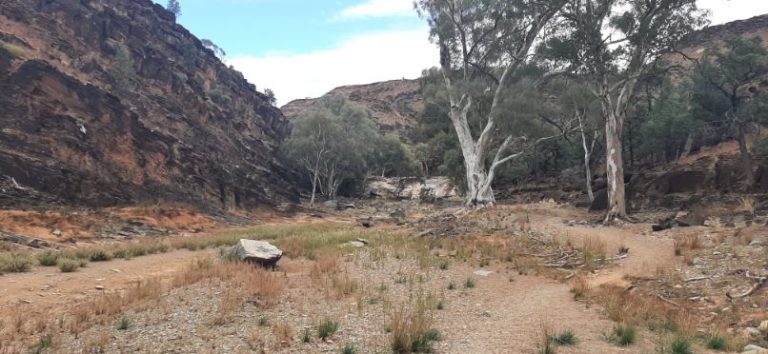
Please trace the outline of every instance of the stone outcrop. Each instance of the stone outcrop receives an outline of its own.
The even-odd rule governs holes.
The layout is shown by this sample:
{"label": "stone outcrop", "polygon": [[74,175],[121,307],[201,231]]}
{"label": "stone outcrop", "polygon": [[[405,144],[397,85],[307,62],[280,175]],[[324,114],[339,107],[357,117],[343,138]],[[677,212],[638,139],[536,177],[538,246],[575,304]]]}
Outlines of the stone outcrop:
{"label": "stone outcrop", "polygon": [[388,199],[417,199],[427,201],[450,198],[458,195],[455,187],[447,177],[434,177],[426,179],[411,177],[397,177],[393,178],[373,177],[368,180],[367,193],[370,196]]}
{"label": "stone outcrop", "polygon": [[[126,204],[144,201],[180,201],[227,209],[267,206],[297,199],[288,175],[274,158],[275,150],[286,132],[288,123],[281,113],[238,72],[226,66],[193,35],[177,23],[173,14],[149,0],[59,0],[53,1],[3,0],[0,6],[0,176],[27,190],[31,189],[66,203],[100,206]],[[0,198],[4,206],[14,201]]]}
{"label": "stone outcrop", "polygon": [[[351,101],[362,105],[369,109],[374,120],[382,131],[388,134],[392,134],[406,139],[410,130],[418,125],[417,120],[419,115],[424,109],[424,105],[419,80],[407,80],[403,79],[355,86],[343,86],[332,90],[324,96],[345,96]],[[280,108],[288,118],[293,118],[313,105],[319,99],[299,99],[288,103]]]}
{"label": "stone outcrop", "polygon": [[230,251],[232,256],[241,261],[253,263],[266,267],[275,267],[277,263],[283,255],[283,252],[275,246],[265,241],[261,241],[245,239],[241,239]]}

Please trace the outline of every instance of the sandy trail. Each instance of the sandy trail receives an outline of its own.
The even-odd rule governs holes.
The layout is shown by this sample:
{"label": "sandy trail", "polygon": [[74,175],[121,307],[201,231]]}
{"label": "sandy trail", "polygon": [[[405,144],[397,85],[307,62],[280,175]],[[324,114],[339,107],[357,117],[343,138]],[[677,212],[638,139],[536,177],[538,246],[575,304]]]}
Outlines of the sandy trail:
{"label": "sandy trail", "polygon": [[[628,348],[619,348],[605,341],[604,336],[615,325],[593,308],[586,308],[585,304],[573,300],[569,285],[541,277],[517,275],[502,262],[489,268],[495,272],[485,278],[472,274],[476,269],[462,265],[449,270],[452,279],[465,279],[471,277],[477,280],[477,288],[467,291],[445,291],[442,282],[439,286],[447,304],[447,308],[436,313],[437,326],[446,338],[435,345],[439,353],[532,353],[541,344],[544,326],[557,332],[568,328],[576,333],[579,342],[576,346],[559,348],[559,353],[638,353],[651,352],[655,346],[650,336],[641,335],[638,344]],[[172,252],[135,258],[90,264],[76,273],[63,274],[53,267],[39,267],[28,273],[8,274],[0,278],[0,314],[19,306],[28,306],[32,309],[42,305],[54,306],[60,309],[100,293],[95,286],[102,286],[108,291],[123,289],[140,279],[156,276],[171,277],[196,258],[213,255],[216,250],[196,251],[177,250]],[[630,256],[611,268],[589,277],[593,286],[612,284],[621,285],[625,276],[653,275],[658,267],[675,266],[679,261],[674,258],[672,241],[649,236],[649,225],[638,224],[619,227],[567,226],[563,220],[586,218],[586,214],[578,210],[565,208],[553,213],[532,208],[529,215],[532,229],[570,239],[576,246],[588,237],[598,237],[605,242],[609,254],[615,253],[621,245],[630,248]],[[309,222],[306,216],[294,221]]]}
{"label": "sandy trail", "polygon": [[[41,308],[45,305],[55,306],[73,303],[98,294],[104,291],[111,291],[125,288],[139,280],[154,277],[169,278],[197,258],[214,254],[216,250],[197,251],[177,250],[168,253],[151,255],[139,257],[129,260],[117,259],[107,262],[91,262],[87,266],[73,273],[62,273],[55,267],[35,267],[31,272],[6,274],[0,278],[0,314],[20,306],[32,306],[36,308]],[[100,291],[97,286],[104,287]]]}

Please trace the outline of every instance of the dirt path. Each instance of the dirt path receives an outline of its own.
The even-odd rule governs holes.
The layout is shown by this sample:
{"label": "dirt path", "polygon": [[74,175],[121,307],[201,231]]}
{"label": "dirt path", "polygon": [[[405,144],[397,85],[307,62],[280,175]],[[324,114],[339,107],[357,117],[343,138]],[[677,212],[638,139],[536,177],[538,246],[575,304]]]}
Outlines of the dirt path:
{"label": "dirt path", "polygon": [[566,209],[564,216],[552,216],[536,214],[531,214],[531,223],[534,229],[569,240],[576,245],[582,245],[587,238],[596,238],[605,243],[606,251],[609,256],[616,255],[620,247],[625,247],[629,249],[628,258],[616,261],[616,266],[599,272],[588,279],[593,287],[607,284],[619,286],[627,285],[622,279],[627,276],[640,277],[647,277],[656,275],[658,271],[682,266],[681,262],[674,254],[674,242],[669,239],[657,237],[650,232],[652,226],[648,224],[627,224],[620,226],[566,225],[563,221],[572,220],[582,220],[587,218],[587,212],[573,209]]}
{"label": "dirt path", "polygon": [[195,259],[205,255],[213,254],[215,250],[199,251],[193,252],[185,250],[178,250],[167,253],[138,257],[130,260],[118,259],[107,262],[91,262],[85,267],[73,273],[62,273],[55,267],[35,267],[31,272],[7,274],[0,278],[0,314],[19,305],[34,305],[37,309],[43,305],[57,305],[70,304],[101,292],[122,289],[139,280],[155,276],[170,277]]}

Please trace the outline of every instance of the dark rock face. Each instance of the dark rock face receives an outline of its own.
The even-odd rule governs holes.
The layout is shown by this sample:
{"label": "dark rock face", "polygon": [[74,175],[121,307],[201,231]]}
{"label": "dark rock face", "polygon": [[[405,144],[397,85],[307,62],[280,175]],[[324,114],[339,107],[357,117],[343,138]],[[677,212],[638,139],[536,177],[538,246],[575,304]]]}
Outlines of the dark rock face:
{"label": "dark rock face", "polygon": [[224,209],[268,206],[298,199],[289,183],[290,177],[274,158],[275,150],[287,131],[287,119],[239,73],[225,66],[188,31],[175,23],[174,15],[149,0],[5,0],[0,3],[0,167],[0,176],[11,178],[20,185],[54,197],[68,203],[101,206],[148,201],[186,201]]}

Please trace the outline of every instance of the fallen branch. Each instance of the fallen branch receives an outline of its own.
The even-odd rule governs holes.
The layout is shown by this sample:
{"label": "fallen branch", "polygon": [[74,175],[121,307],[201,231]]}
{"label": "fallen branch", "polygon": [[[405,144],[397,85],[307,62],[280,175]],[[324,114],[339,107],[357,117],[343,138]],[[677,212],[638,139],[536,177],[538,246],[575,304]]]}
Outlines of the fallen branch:
{"label": "fallen branch", "polygon": [[756,282],[750,289],[743,293],[739,294],[732,295],[730,291],[726,292],[726,296],[730,299],[739,298],[745,297],[750,295],[763,286],[768,278],[768,277],[756,276],[750,275],[750,271],[746,271],[745,276],[750,279],[756,280]]}
{"label": "fallen branch", "polygon": [[693,282],[703,280],[707,280],[713,278],[710,276],[702,276],[700,277],[694,277],[686,279],[685,282]]}
{"label": "fallen branch", "polygon": [[677,304],[677,303],[666,298],[660,294],[656,294],[656,297],[661,300],[676,307],[681,307],[681,305]]}

